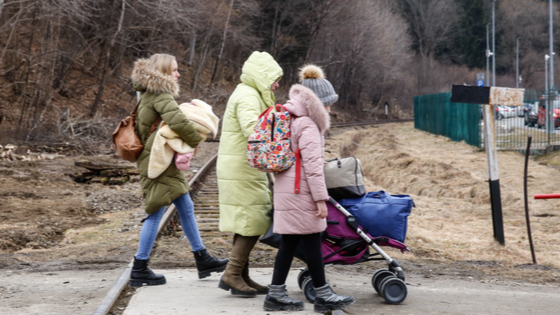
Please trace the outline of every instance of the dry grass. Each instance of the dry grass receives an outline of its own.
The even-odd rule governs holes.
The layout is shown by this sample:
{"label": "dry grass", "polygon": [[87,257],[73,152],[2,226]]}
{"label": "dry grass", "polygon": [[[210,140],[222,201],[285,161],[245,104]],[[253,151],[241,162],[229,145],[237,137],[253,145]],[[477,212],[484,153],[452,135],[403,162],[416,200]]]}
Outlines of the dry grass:
{"label": "dry grass", "polygon": [[[506,245],[502,246],[493,240],[493,236],[486,156],[485,152],[464,143],[453,142],[446,138],[433,135],[414,129],[412,123],[385,125],[375,128],[350,131],[332,137],[327,148],[327,158],[335,157],[343,152],[351,152],[362,161],[366,178],[367,191],[385,190],[393,194],[410,194],[416,205],[410,216],[406,243],[413,253],[400,256],[408,259],[427,258],[445,261],[496,261],[509,266],[531,263],[531,256],[525,219],[523,189],[524,156],[514,152],[498,152],[502,204]],[[530,159],[528,187],[530,218],[537,263],[560,269],[560,200],[533,200],[532,195],[543,193],[560,193],[558,182],[560,171]],[[390,253],[396,257],[401,255]]]}

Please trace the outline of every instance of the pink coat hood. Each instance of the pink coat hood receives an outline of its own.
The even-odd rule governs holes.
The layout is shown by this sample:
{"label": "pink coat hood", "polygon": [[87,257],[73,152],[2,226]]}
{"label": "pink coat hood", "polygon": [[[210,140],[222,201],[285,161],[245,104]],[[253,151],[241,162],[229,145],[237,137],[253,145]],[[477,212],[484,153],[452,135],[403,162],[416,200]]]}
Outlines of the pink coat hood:
{"label": "pink coat hood", "polygon": [[295,152],[300,149],[301,163],[300,194],[294,192],[296,168],[295,163],[290,169],[277,174],[274,189],[274,232],[281,234],[310,234],[324,231],[326,227],[326,220],[316,217],[317,212],[316,201],[329,199],[323,174],[324,148],[325,140],[324,136],[330,125],[329,116],[321,101],[310,89],[302,85],[296,84],[289,91],[290,100],[284,105],[289,112],[298,117],[292,121],[291,130],[291,148]]}

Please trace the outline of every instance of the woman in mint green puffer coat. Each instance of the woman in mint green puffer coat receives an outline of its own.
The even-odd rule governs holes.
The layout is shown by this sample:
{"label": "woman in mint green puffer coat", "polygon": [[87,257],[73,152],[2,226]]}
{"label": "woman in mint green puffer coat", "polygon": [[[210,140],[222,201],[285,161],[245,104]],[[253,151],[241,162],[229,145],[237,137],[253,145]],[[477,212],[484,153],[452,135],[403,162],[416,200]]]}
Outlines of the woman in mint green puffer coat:
{"label": "woman in mint green puffer coat", "polygon": [[220,231],[234,233],[233,247],[228,265],[219,283],[220,289],[231,290],[232,294],[237,294],[248,296],[267,293],[267,287],[257,284],[248,277],[248,266],[249,254],[261,235],[267,231],[271,223],[270,213],[272,206],[267,174],[249,166],[246,153],[248,137],[253,131],[260,114],[275,103],[273,92],[278,86],[278,82],[284,73],[281,68],[271,55],[265,52],[253,52],[244,64],[242,69],[241,82],[229,98],[223,119],[217,165],[217,171],[219,191],[220,217]]}

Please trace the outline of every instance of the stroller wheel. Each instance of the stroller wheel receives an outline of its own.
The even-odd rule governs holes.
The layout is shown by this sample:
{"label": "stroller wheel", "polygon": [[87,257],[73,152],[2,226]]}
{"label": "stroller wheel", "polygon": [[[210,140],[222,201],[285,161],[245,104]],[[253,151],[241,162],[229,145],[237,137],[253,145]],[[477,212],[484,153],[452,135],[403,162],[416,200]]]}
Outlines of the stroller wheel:
{"label": "stroller wheel", "polygon": [[375,290],[378,294],[382,295],[380,290],[381,288],[381,283],[384,279],[388,277],[395,276],[394,273],[391,272],[387,269],[383,268],[377,270],[372,277],[372,285]]}
{"label": "stroller wheel", "polygon": [[310,303],[314,303],[315,299],[315,291],[313,283],[311,277],[307,277],[303,282],[302,286],[302,290],[306,298]]}
{"label": "stroller wheel", "polygon": [[299,288],[302,289],[302,286],[305,279],[310,277],[310,274],[308,268],[304,268],[306,269],[302,269],[298,275],[297,280]]}
{"label": "stroller wheel", "polygon": [[407,295],[407,289],[406,285],[404,281],[396,277],[388,277],[383,280],[380,288],[381,294],[385,300],[389,304],[399,304],[404,301]]}

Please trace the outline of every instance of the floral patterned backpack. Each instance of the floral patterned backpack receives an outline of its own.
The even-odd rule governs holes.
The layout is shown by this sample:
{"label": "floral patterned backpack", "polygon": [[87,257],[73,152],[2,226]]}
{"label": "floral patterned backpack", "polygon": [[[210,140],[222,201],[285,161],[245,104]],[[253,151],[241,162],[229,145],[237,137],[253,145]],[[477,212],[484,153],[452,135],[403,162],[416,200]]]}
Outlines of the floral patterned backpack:
{"label": "floral patterned backpack", "polygon": [[260,115],[257,123],[252,134],[249,136],[247,146],[247,159],[250,166],[265,172],[280,172],[286,170],[296,163],[296,184],[295,193],[299,193],[299,185],[301,157],[299,151],[294,153],[291,149],[290,132],[290,127],[292,120],[296,117],[287,111],[285,107],[281,105],[277,105],[269,108]]}

